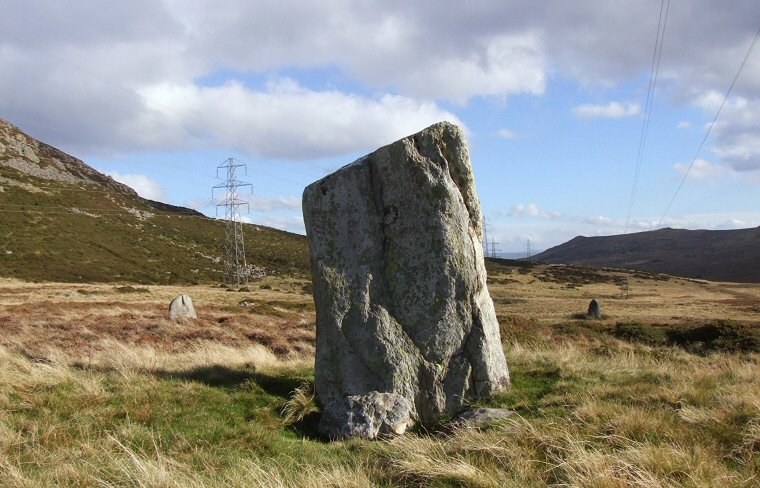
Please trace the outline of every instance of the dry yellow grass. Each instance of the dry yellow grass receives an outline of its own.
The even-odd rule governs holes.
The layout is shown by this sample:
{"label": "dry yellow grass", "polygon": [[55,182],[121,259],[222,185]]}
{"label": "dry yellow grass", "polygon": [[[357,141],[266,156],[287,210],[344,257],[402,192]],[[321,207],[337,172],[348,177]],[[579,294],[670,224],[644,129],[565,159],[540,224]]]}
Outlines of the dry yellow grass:
{"label": "dry yellow grass", "polygon": [[[148,292],[118,289],[116,285],[34,284],[0,279],[0,486],[127,486],[144,487],[273,486],[277,487],[452,486],[604,486],[757,486],[760,480],[760,354],[707,351],[696,355],[684,349],[621,340],[607,333],[619,322],[679,325],[730,318],[751,327],[760,323],[760,286],[698,282],[693,280],[632,278],[629,299],[622,299],[612,271],[587,284],[547,280],[546,268],[540,265],[526,272],[504,267],[492,270],[489,285],[500,318],[514,324],[506,349],[515,387],[486,404],[518,410],[519,415],[479,430],[465,429],[450,434],[420,431],[388,442],[349,441],[326,443],[312,437],[308,428],[315,315],[302,281],[271,278],[242,293],[204,286],[186,287],[148,286]],[[181,293],[192,295],[200,320],[173,323],[165,318],[169,301]],[[601,301],[604,321],[577,321],[592,297]],[[281,416],[284,408],[306,418],[289,427]]]}
{"label": "dry yellow grass", "polygon": [[[602,311],[606,321],[637,321],[655,323],[667,323],[675,321],[721,319],[760,321],[760,286],[755,284],[724,283],[668,277],[654,279],[638,274],[629,274],[617,271],[601,271],[597,274],[610,282],[596,282],[574,287],[567,286],[570,280],[554,282],[541,280],[541,275],[547,268],[564,269],[560,266],[537,265],[528,273],[521,273],[518,268],[496,268],[497,273],[492,273],[489,290],[495,299],[498,311],[507,314],[519,314],[544,323],[554,323],[567,320],[574,314],[585,312],[590,300],[595,297],[602,305]],[[622,298],[620,286],[614,280],[628,276],[629,282],[629,292],[627,298]],[[512,303],[504,303],[503,298]]]}
{"label": "dry yellow grass", "polygon": [[[0,338],[0,344],[34,358],[41,358],[63,353],[69,355],[72,361],[89,363],[95,358],[109,356],[114,349],[124,348],[158,352],[179,353],[196,349],[198,344],[211,343],[241,350],[256,345],[264,346],[279,356],[291,355],[308,356],[313,350],[315,330],[312,299],[302,292],[300,283],[289,280],[267,281],[248,292],[230,292],[219,287],[201,286],[196,287],[91,285],[50,283],[36,284],[5,279],[0,281],[0,324],[4,332]],[[193,299],[200,320],[174,322],[167,319],[168,303],[181,293],[189,293]]]}

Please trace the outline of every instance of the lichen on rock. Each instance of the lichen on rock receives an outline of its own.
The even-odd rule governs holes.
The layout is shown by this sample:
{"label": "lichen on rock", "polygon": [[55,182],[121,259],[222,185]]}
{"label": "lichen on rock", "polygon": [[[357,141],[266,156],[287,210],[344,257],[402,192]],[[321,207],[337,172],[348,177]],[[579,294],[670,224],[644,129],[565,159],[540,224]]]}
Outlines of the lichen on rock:
{"label": "lichen on rock", "polygon": [[329,436],[365,435],[371,428],[337,429],[335,419],[346,418],[347,398],[352,397],[353,404],[363,404],[359,397],[381,393],[396,394],[408,401],[410,420],[430,424],[445,415],[458,413],[467,398],[487,396],[509,385],[509,375],[493,304],[487,289],[482,247],[482,218],[467,146],[461,129],[444,121],[380,149],[306,187],[303,198],[304,219],[310,246],[315,305],[317,310],[316,393],[325,411],[322,432]]}

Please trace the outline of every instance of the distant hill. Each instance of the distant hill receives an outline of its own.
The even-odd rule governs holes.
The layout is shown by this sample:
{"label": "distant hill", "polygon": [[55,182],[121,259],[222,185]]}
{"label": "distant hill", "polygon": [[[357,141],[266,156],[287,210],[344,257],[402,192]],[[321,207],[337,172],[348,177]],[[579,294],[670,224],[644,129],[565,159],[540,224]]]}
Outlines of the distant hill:
{"label": "distant hill", "polygon": [[[99,282],[120,281],[163,284],[178,283],[216,282],[221,279],[221,255],[224,221],[207,218],[195,210],[140,198],[133,189],[95,170],[76,158],[32,138],[0,118],[0,276],[42,281]],[[308,271],[308,251],[306,237],[257,225],[244,225],[247,262],[263,268],[269,273],[305,275]]]}
{"label": "distant hill", "polygon": [[760,282],[760,227],[736,230],[688,230],[667,228],[659,230],[621,235],[594,237],[579,236],[565,243],[533,256],[530,260],[551,263],[574,264],[623,268],[719,281],[746,282]]}

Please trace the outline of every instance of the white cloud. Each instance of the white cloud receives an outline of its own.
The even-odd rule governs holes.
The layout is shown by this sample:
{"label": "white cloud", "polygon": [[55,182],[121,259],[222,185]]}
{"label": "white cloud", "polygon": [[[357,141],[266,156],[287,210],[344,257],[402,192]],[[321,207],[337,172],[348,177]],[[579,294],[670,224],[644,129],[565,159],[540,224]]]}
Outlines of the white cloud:
{"label": "white cloud", "polygon": [[717,225],[715,229],[740,229],[749,227],[748,223],[740,219],[736,218],[730,218],[725,221]]}
{"label": "white cloud", "polygon": [[509,209],[508,215],[512,217],[530,217],[546,219],[557,219],[561,217],[561,214],[557,212],[545,211],[541,210],[537,205],[532,203],[526,204],[521,203]]}
{"label": "white cloud", "polygon": [[198,211],[202,211],[214,207],[216,204],[216,200],[212,199],[195,198],[185,201],[182,205],[186,207]]}
{"label": "white cloud", "polygon": [[692,126],[690,121],[679,121],[676,127],[679,129],[690,129],[691,127]]}
{"label": "white cloud", "polygon": [[760,212],[722,212],[718,213],[709,213],[691,214],[669,217],[666,218],[662,225],[676,228],[703,229],[715,230],[720,229],[730,229],[747,228],[760,226]]}
{"label": "white cloud", "polygon": [[501,128],[497,133],[498,136],[505,139],[513,139],[517,137],[517,134],[511,130],[505,128]]}
{"label": "white cloud", "polygon": [[[494,239],[501,243],[504,251],[523,252],[526,248],[526,240],[530,238],[532,248],[535,252],[561,244],[579,235],[588,236],[615,235],[624,233],[625,223],[623,219],[615,219],[603,216],[585,217],[563,215],[558,219],[542,219],[527,221],[508,221],[490,220]],[[650,231],[665,227],[693,229],[705,229],[714,230],[747,228],[760,226],[760,212],[735,212],[726,213],[692,214],[668,217],[660,224],[659,218],[644,218],[632,219],[628,226],[628,232]]]}
{"label": "white cloud", "polygon": [[636,115],[640,113],[640,105],[633,103],[622,103],[615,101],[604,104],[582,104],[577,106],[572,109],[575,115],[582,118],[621,118]]}
{"label": "white cloud", "polygon": [[[728,170],[722,166],[703,159],[696,159],[691,167],[691,169],[688,174],[688,179],[715,184],[719,183],[728,173]],[[680,162],[673,165],[674,168],[682,178],[689,168],[690,164]]]}
{"label": "white cloud", "polygon": [[[735,172],[750,172],[760,170],[760,122],[756,115],[760,109],[760,97],[751,98],[740,96],[730,96],[725,102],[712,129],[710,136],[712,144],[711,150]],[[703,110],[705,114],[711,121],[718,112],[724,99],[724,94],[715,90],[707,90],[700,93],[695,99],[694,104]],[[705,127],[705,132],[709,127],[709,122]],[[752,179],[751,175],[746,178]]]}
{"label": "white cloud", "polygon": [[200,87],[190,84],[174,84],[158,85],[141,91],[149,110],[135,125],[134,131],[143,146],[165,148],[177,145],[214,145],[233,148],[268,158],[311,159],[372,149],[413,133],[442,120],[464,125],[455,115],[439,108],[436,104],[395,95],[364,97],[334,90],[316,91],[304,87],[292,79],[283,78],[269,82],[263,91],[250,90],[239,82],[231,82],[219,87]]}
{"label": "white cloud", "polygon": [[267,212],[281,210],[301,210],[301,198],[293,195],[287,196],[279,195],[275,197],[265,196],[254,194],[249,200],[252,212]]}
{"label": "white cloud", "polygon": [[145,175],[137,174],[121,174],[117,172],[106,172],[106,174],[117,181],[127,185],[134,189],[141,197],[155,201],[166,202],[168,198],[164,190],[160,184]]}
{"label": "white cloud", "polygon": [[615,221],[611,217],[601,216],[596,216],[583,219],[584,222],[592,225],[601,226],[608,226],[606,227],[617,225]]}
{"label": "white cloud", "polygon": [[264,216],[255,216],[256,224],[262,225],[278,229],[296,233],[305,234],[305,228],[302,215],[264,215]]}
{"label": "white cloud", "polygon": [[[402,124],[409,117],[418,122],[446,113],[436,102],[444,99],[464,103],[474,97],[504,98],[517,94],[542,95],[550,76],[604,88],[642,78],[651,64],[651,40],[657,29],[652,2],[544,1],[488,0],[464,7],[460,2],[423,2],[329,0],[322,2],[267,2],[229,1],[222,10],[211,0],[113,2],[33,2],[6,0],[0,20],[0,65],[0,93],[0,114],[42,139],[83,155],[181,147],[191,140],[195,145],[229,143],[224,133],[239,147],[265,146],[254,154],[281,154],[273,148],[283,141],[277,136],[271,144],[253,130],[271,133],[275,123],[263,127],[256,102],[261,102],[265,113],[279,115],[274,122],[294,124],[274,131],[296,147],[284,156],[299,158],[312,149],[318,154],[361,145],[322,136],[351,125],[344,138],[389,141],[390,125],[420,128],[418,123]],[[671,8],[656,103],[694,104],[704,93],[723,93],[754,35],[760,6],[756,0],[736,0],[728,10],[719,1],[693,0],[688,8]],[[760,67],[750,61],[736,87],[736,93],[747,100],[747,106],[728,110],[723,131],[716,127],[715,146],[736,170],[758,168],[756,124],[746,122],[760,102]],[[283,72],[305,73],[303,80],[317,81],[304,88],[308,124],[293,117],[294,97],[282,97],[251,82],[242,97],[229,87],[203,87],[198,79],[213,84],[220,72],[242,80]],[[633,102],[579,107],[579,116],[625,116],[637,113]],[[170,99],[179,106],[163,110],[156,106],[160,93],[174,90],[192,100]],[[316,102],[335,103],[346,120],[338,124],[330,104],[323,118],[315,109]],[[368,135],[378,131],[377,119],[395,113],[376,138]],[[187,104],[201,107],[203,122],[188,113]],[[328,81],[310,75],[312,69],[329,71]],[[359,86],[352,94],[331,85]],[[218,108],[209,100],[221,100],[232,97]],[[361,117],[364,108],[377,115]],[[218,120],[231,112],[230,122]],[[345,111],[353,101],[357,109]]]}
{"label": "white cloud", "polygon": [[[504,96],[518,93],[543,94],[546,83],[546,72],[540,42],[537,35],[529,33],[499,35],[470,44],[467,51],[441,58],[433,53],[429,56],[417,57],[416,69],[405,69],[390,71],[389,81],[404,91],[418,97],[452,100],[461,104],[474,96]],[[404,48],[407,57],[413,52]],[[407,66],[411,66],[411,59],[407,59]]]}

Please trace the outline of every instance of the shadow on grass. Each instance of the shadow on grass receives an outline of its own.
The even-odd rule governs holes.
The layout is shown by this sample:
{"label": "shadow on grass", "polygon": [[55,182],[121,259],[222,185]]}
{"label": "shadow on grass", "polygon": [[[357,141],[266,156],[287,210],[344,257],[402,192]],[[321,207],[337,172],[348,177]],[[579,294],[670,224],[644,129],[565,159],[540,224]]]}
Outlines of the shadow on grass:
{"label": "shadow on grass", "polygon": [[185,381],[193,381],[212,387],[234,389],[239,388],[247,382],[254,382],[267,394],[285,399],[288,399],[290,395],[306,378],[300,375],[274,375],[258,372],[253,369],[235,369],[219,365],[210,365],[181,371],[161,370],[145,371],[147,373],[163,379],[171,379]]}
{"label": "shadow on grass", "polygon": [[330,443],[331,441],[328,437],[324,436],[318,432],[318,426],[321,416],[321,412],[311,412],[299,421],[287,426],[287,428],[298,435],[298,436],[306,438],[310,440],[325,443]]}
{"label": "shadow on grass", "polygon": [[[260,387],[265,393],[284,399],[288,399],[291,393],[304,381],[308,379],[306,374],[282,375],[277,376],[259,372],[252,369],[235,369],[219,365],[197,367],[187,370],[176,371],[160,369],[152,370],[148,369],[140,370],[142,374],[151,375],[161,379],[198,382],[211,387],[230,389],[236,389],[251,381]],[[116,368],[95,366],[78,362],[72,365],[75,369],[105,373],[117,372]]]}
{"label": "shadow on grass", "polygon": [[[194,382],[228,391],[230,395],[239,395],[241,391],[246,395],[254,396],[263,394],[275,398],[265,401],[275,412],[279,412],[296,389],[305,381],[314,382],[308,370],[300,371],[290,371],[277,375],[258,372],[252,367],[237,369],[219,365],[209,365],[180,371],[161,369],[151,370],[145,369],[138,372],[142,374],[153,376],[162,380],[189,382]],[[297,435],[298,437],[320,442],[331,442],[319,433],[317,427],[322,414],[317,410],[306,415],[300,420],[291,424],[283,425],[284,429]],[[102,373],[113,373],[117,372],[116,368],[95,366],[75,362],[72,367],[85,371],[94,371]]]}
{"label": "shadow on grass", "polygon": [[[164,379],[199,382],[208,386],[227,389],[238,389],[249,382],[253,382],[267,394],[282,399],[282,404],[289,399],[294,390],[300,386],[306,379],[303,375],[274,375],[258,372],[254,370],[240,370],[218,365],[200,367],[185,371],[168,371],[164,370],[150,371],[149,373],[157,377]],[[299,421],[284,427],[299,436],[313,441],[326,442],[331,441],[319,433],[317,427],[321,416],[321,412],[312,412]]]}

